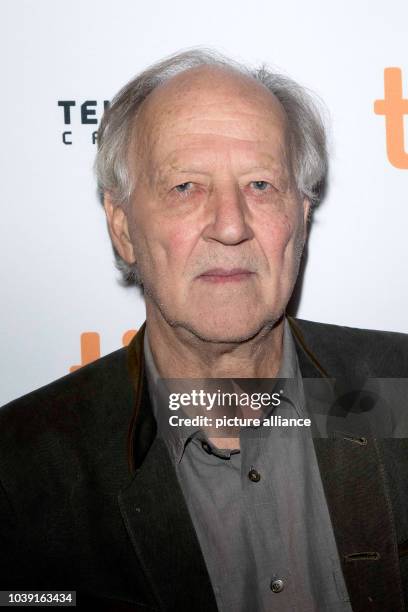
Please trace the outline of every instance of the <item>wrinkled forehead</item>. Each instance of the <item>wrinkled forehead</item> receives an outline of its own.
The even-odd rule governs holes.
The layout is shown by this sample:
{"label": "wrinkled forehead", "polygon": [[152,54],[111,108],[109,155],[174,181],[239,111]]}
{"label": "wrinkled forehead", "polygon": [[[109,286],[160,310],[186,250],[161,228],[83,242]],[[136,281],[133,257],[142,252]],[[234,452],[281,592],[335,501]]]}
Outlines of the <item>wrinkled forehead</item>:
{"label": "wrinkled forehead", "polygon": [[148,158],[150,163],[162,161],[166,156],[173,153],[173,148],[182,149],[184,141],[187,145],[193,144],[195,140],[208,143],[209,148],[215,137],[218,142],[250,148],[271,149],[272,154],[286,160],[288,148],[288,123],[286,113],[278,99],[263,85],[251,77],[223,67],[206,66],[187,70],[173,77],[155,89],[146,99],[140,108],[134,124],[130,147],[139,159]]}

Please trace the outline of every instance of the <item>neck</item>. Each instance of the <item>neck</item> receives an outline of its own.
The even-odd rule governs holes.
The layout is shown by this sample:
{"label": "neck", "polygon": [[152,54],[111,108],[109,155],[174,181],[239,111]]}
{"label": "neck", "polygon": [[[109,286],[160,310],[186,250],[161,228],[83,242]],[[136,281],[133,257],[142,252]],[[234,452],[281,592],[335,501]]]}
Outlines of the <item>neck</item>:
{"label": "neck", "polygon": [[277,375],[281,363],[284,320],[283,316],[275,325],[265,325],[251,338],[242,342],[220,343],[202,340],[190,331],[180,326],[170,326],[161,316],[147,310],[146,327],[151,349],[156,366],[161,377],[168,378],[272,378]]}

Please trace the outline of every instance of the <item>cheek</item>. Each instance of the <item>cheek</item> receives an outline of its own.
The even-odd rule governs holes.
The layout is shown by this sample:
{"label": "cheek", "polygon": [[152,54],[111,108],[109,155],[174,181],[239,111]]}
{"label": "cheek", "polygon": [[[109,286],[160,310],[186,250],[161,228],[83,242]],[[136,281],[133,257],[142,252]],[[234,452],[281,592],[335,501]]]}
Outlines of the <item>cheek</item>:
{"label": "cheek", "polygon": [[135,253],[139,261],[150,268],[154,268],[157,274],[163,277],[166,270],[183,270],[191,252],[197,239],[197,230],[182,223],[169,223],[168,219],[166,223],[162,223],[158,220],[149,219],[149,223],[144,223],[142,219],[135,219],[133,226],[132,239],[135,246]]}
{"label": "cheek", "polygon": [[158,245],[163,262],[167,268],[175,269],[179,270],[184,268],[189,259],[189,256],[196,240],[195,232],[190,231],[179,224],[178,225],[166,231],[166,233],[158,237]]}
{"label": "cheek", "polygon": [[272,258],[276,261],[284,258],[291,243],[291,240],[294,235],[294,222],[287,215],[283,215],[266,224],[263,224],[260,230],[262,238],[261,237],[261,242],[264,246],[268,258]]}

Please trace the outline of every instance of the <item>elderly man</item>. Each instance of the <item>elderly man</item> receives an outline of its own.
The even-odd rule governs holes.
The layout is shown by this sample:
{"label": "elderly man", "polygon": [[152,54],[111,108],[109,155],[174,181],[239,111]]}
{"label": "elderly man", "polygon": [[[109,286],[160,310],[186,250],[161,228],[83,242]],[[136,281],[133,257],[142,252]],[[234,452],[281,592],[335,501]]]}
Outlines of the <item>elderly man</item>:
{"label": "elderly man", "polygon": [[[402,379],[408,375],[408,341],[404,335],[351,329],[291,319],[285,313],[298,274],[311,208],[319,200],[327,171],[324,129],[310,97],[290,79],[264,70],[251,71],[215,54],[194,51],[178,54],[144,71],[120,91],[101,123],[96,167],[113,246],[124,275],[142,286],[146,304],[146,322],[128,347],[7,405],[0,411],[1,589],[76,589],[78,606],[114,610],[230,611],[401,611],[408,596],[408,446],[402,436],[387,441],[399,427],[383,418],[403,397],[402,391],[361,392],[362,379]],[[315,416],[312,430],[302,427],[280,435],[271,428],[241,428],[217,436],[212,427],[170,427],[162,379],[226,379],[242,389],[247,378],[264,383],[276,378],[282,381],[282,404],[267,413],[300,417]]]}

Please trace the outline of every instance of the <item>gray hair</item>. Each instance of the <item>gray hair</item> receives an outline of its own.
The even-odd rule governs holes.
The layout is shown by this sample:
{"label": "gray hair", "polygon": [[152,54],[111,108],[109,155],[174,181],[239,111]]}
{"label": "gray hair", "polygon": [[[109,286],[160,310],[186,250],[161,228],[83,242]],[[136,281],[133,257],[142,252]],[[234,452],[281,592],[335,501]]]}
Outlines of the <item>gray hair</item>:
{"label": "gray hair", "polygon": [[[296,184],[299,192],[315,206],[323,197],[328,169],[327,149],[324,122],[316,102],[307,90],[285,75],[270,70],[265,66],[252,69],[211,50],[203,49],[194,49],[175,54],[153,65],[135,77],[118,92],[103,115],[98,132],[98,150],[95,162],[95,168],[100,196],[108,191],[116,204],[124,206],[129,202],[134,188],[128,166],[129,141],[134,121],[142,103],[155,88],[172,77],[186,70],[202,66],[216,66],[230,69],[253,78],[263,85],[277,97],[286,112],[290,132],[289,136],[291,161]],[[141,284],[135,266],[127,264],[115,250],[117,265],[127,283],[135,282]]]}

